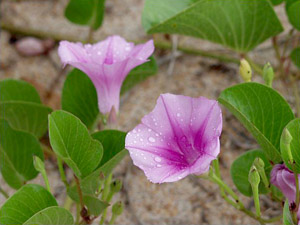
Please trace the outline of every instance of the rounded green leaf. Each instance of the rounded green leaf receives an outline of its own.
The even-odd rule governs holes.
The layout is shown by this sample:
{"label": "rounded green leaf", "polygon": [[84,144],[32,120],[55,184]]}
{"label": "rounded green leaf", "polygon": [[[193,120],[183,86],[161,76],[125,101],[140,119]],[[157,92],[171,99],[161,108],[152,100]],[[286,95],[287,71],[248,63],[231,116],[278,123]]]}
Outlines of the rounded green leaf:
{"label": "rounded green leaf", "polygon": [[295,28],[298,30],[300,30],[300,1],[298,1],[293,3],[288,7],[287,12],[288,18],[290,22],[293,26]]}
{"label": "rounded green leaf", "polygon": [[271,0],[272,4],[274,5],[278,5],[284,2],[284,0]]}
{"label": "rounded green leaf", "polygon": [[103,157],[98,167],[101,168],[101,172],[105,175],[104,176],[108,175],[123,158],[127,153],[127,150],[125,150],[125,141],[126,133],[121,131],[115,130],[103,130],[105,131],[100,131],[93,134],[92,137],[102,143],[104,151],[103,153]]}
{"label": "rounded green leaf", "polygon": [[300,69],[300,47],[298,47],[294,49],[293,50],[290,55],[291,59],[296,66]]}
{"label": "rounded green leaf", "polygon": [[[290,148],[292,156],[295,162],[296,170],[299,174],[300,172],[300,140],[299,136],[300,132],[300,119],[298,118],[299,119],[295,119],[288,123],[285,129],[287,129],[291,135],[292,137],[291,143],[290,144]],[[288,150],[286,145],[285,144],[283,139],[283,135],[282,134],[280,141],[281,154],[284,161],[287,167],[291,170],[294,170],[289,162]]]}
{"label": "rounded green leaf", "polygon": [[70,112],[77,117],[89,128],[93,125],[99,113],[98,105],[97,96],[96,90],[92,82],[86,74],[77,69],[73,69],[68,75],[65,81],[62,93],[62,109],[66,111]]}
{"label": "rounded green leaf", "polygon": [[34,135],[39,138],[43,136],[47,130],[47,118],[48,114],[52,111],[51,108],[45,106],[41,104],[40,98],[37,92],[32,85],[22,81],[12,80],[5,80],[0,82],[0,88],[1,92],[0,99],[0,118],[7,120],[12,127],[16,129],[26,131]]}
{"label": "rounded green leaf", "polygon": [[25,132],[12,129],[9,125],[7,121],[0,119],[0,170],[4,179],[12,188],[17,189],[21,187],[25,182],[30,180],[36,177],[38,173],[35,169],[33,163],[33,156],[35,155],[42,159],[44,158],[42,149],[37,138],[30,134]]}
{"label": "rounded green leaf", "polygon": [[92,17],[94,4],[93,0],[70,0],[65,10],[65,17],[70,21],[73,23],[81,25],[88,25],[90,22]]}
{"label": "rounded green leaf", "polygon": [[[267,176],[269,175],[271,170],[271,166],[262,150],[252,150],[246,152],[237,158],[233,163],[231,167],[231,175],[234,183],[237,188],[243,195],[248,196],[252,196],[252,189],[248,179],[249,172],[255,158],[259,157],[264,161],[265,165],[265,169]],[[268,192],[263,183],[264,182],[260,182],[259,187],[259,193],[264,194]]]}
{"label": "rounded green leaf", "polygon": [[192,36],[200,38],[224,45],[240,52],[248,52],[267,39],[283,31],[283,28],[269,0],[191,0],[146,0],[142,20],[143,26],[148,33],[161,33],[180,34]]}
{"label": "rounded green leaf", "polygon": [[91,137],[85,125],[78,118],[71,114],[64,111],[60,110],[52,113],[49,117],[49,132],[50,142],[53,149],[56,154],[63,159],[74,172],[78,178],[83,178],[90,174],[96,169],[100,162],[102,157],[103,151],[101,143]]}
{"label": "rounded green leaf", "polygon": [[73,23],[80,25],[89,25],[95,30],[99,28],[102,24],[104,15],[105,5],[105,0],[70,0],[65,10],[65,16],[67,19]]}
{"label": "rounded green leaf", "polygon": [[280,137],[284,127],[294,118],[294,114],[285,99],[277,92],[273,89],[261,84],[250,82],[233,86],[224,90],[221,94],[218,100],[222,104],[237,117],[242,124],[250,131],[265,153],[268,159],[276,163],[281,162],[280,149]]}
{"label": "rounded green leaf", "polygon": [[53,206],[57,206],[57,203],[55,199],[46,189],[39,185],[33,184],[28,184],[24,186],[6,201],[0,210],[0,224],[22,224],[33,216],[37,213],[49,207]]}
{"label": "rounded green leaf", "polygon": [[284,0],[286,1],[285,5],[286,11],[287,13],[288,8],[294,3],[298,1],[300,1],[300,0]]}
{"label": "rounded green leaf", "polygon": [[7,79],[0,82],[0,87],[1,93],[0,98],[0,102],[11,101],[23,101],[28,102],[41,103],[41,101],[38,93],[34,87],[30,84],[26,82],[18,80],[8,79]]}
{"label": "rounded green leaf", "polygon": [[89,214],[96,216],[100,215],[109,205],[108,203],[102,201],[96,197],[94,196],[88,195],[84,195],[83,198],[84,203],[87,207],[89,212]]}
{"label": "rounded green leaf", "polygon": [[56,225],[70,225],[74,224],[74,220],[72,214],[67,210],[63,208],[57,206],[53,206],[42,210],[38,212],[25,222],[24,225],[43,225],[47,224]]}

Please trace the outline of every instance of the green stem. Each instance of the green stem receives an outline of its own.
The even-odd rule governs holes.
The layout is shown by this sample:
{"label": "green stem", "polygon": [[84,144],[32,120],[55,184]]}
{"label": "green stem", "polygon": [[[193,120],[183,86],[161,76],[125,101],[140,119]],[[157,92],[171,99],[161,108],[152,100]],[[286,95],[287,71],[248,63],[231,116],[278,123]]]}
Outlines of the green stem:
{"label": "green stem", "polygon": [[260,204],[259,200],[259,196],[258,185],[257,186],[253,185],[251,185],[252,189],[254,202],[256,211],[256,215],[259,219],[261,217]]}
{"label": "green stem", "polygon": [[75,224],[79,224],[80,218],[80,204],[78,203],[76,203],[76,220]]}
{"label": "green stem", "polygon": [[42,176],[44,180],[47,190],[51,193],[51,190],[48,177],[47,178],[46,170],[42,170],[44,171],[41,171]]}
{"label": "green stem", "polygon": [[[107,201],[110,196],[109,197],[110,189],[110,185],[112,178],[112,174],[111,172],[105,180],[104,183],[104,187],[103,192],[101,198],[103,201]],[[100,223],[100,225],[104,224],[107,214],[107,207],[103,212],[101,218],[99,225]],[[108,201],[107,203],[109,203]]]}
{"label": "green stem", "polygon": [[70,187],[69,186],[69,182],[68,184],[65,173],[63,166],[62,160],[58,157],[57,158],[57,163],[59,170],[62,182],[65,184],[66,188]]}
{"label": "green stem", "polygon": [[79,179],[74,175],[75,180],[78,194],[79,196],[81,209],[85,208],[84,207],[83,195],[82,192]]}
{"label": "green stem", "polygon": [[262,76],[263,74],[263,67],[260,65],[256,63],[251,59],[249,57],[245,57],[245,58],[249,63],[252,68],[258,75]]}
{"label": "green stem", "polygon": [[73,200],[67,195],[65,199],[64,206],[65,209],[69,211],[70,211],[71,205],[72,207]]}
{"label": "green stem", "polygon": [[210,175],[211,180],[216,183],[228,193],[236,202],[236,203],[240,204],[240,201],[238,197],[229,186],[222,181],[219,177],[217,177],[215,173],[214,173]]}
{"label": "green stem", "polygon": [[114,224],[117,217],[117,215],[116,214],[112,214],[111,220],[110,220],[109,224]]}
{"label": "green stem", "polygon": [[51,149],[51,148],[46,145],[42,143],[41,144],[43,151],[52,156],[56,157],[56,155]]}
{"label": "green stem", "polygon": [[282,217],[283,216],[279,216],[274,218],[268,219],[264,219],[258,216],[252,212],[246,209],[242,202],[239,200],[238,196],[234,193],[232,189],[220,179],[218,178],[216,174],[210,173],[210,175],[209,180],[210,180],[219,185],[220,189],[223,188],[235,201],[235,202],[230,199],[225,195],[227,194],[222,195],[222,196],[226,202],[227,202],[237,209],[244,213],[250,217],[256,220],[262,224],[268,223],[272,223],[277,221],[281,219]]}
{"label": "green stem", "polygon": [[93,43],[93,37],[94,31],[92,27],[90,25],[89,29],[87,42],[89,43]]}
{"label": "green stem", "polygon": [[0,192],[7,200],[9,197],[9,196],[7,192],[0,187]]}

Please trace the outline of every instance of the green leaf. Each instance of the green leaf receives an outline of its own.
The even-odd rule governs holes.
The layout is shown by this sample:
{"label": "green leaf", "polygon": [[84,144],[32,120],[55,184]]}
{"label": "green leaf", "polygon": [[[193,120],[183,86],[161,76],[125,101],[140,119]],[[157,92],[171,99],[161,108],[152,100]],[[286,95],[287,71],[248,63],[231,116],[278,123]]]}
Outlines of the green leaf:
{"label": "green leaf", "polygon": [[278,5],[284,2],[284,0],[271,0],[272,4],[274,5]]}
{"label": "green leaf", "polygon": [[100,131],[93,134],[92,137],[102,143],[104,151],[103,153],[103,157],[98,167],[102,167],[106,165],[107,164],[116,164],[109,161],[113,161],[115,156],[123,150],[125,149],[125,141],[126,133],[121,131],[115,130],[102,130],[104,131]]}
{"label": "green leaf", "polygon": [[149,77],[156,74],[158,70],[158,67],[154,57],[152,56],[148,59],[151,60],[133,69],[128,75],[124,81],[121,90],[121,95],[128,91],[132,88],[137,84],[145,80]]}
{"label": "green leaf", "polygon": [[78,118],[71,114],[64,111],[60,110],[52,113],[49,117],[49,132],[50,142],[53,149],[56,154],[63,159],[79,178],[83,178],[88,175],[92,173],[97,167],[102,157],[103,151],[101,143],[94,139],[90,136],[88,131],[84,124]]}
{"label": "green leaf", "polygon": [[8,79],[7,79],[0,82],[0,87],[1,93],[0,98],[0,102],[11,101],[21,101],[28,102],[41,103],[41,101],[38,93],[34,87],[30,84],[26,82],[18,80]]}
{"label": "green leaf", "polygon": [[86,74],[77,69],[73,69],[69,74],[66,79],[64,85],[62,93],[62,109],[71,113],[77,117],[89,128],[93,125],[99,113],[98,105],[97,96],[96,90],[92,82]]}
{"label": "green leaf", "polygon": [[[237,188],[243,195],[248,196],[252,196],[252,189],[248,179],[249,172],[255,158],[259,157],[264,161],[266,174],[267,176],[269,175],[271,170],[271,166],[262,150],[257,149],[255,150],[247,151],[236,159],[233,163],[231,167],[231,175],[234,183]],[[268,191],[265,187],[262,181],[259,186],[259,193],[264,194],[266,194]]]}
{"label": "green leaf", "polygon": [[[98,189],[101,183],[101,175],[105,177],[109,175],[112,171],[124,157],[129,152],[125,149],[125,141],[126,133],[121,131],[115,130],[103,130],[105,131],[100,131],[93,134],[92,137],[97,140],[101,142],[104,150],[102,159],[98,166],[98,169],[89,175],[84,178],[80,181],[81,188],[83,193],[87,195],[95,195],[95,193]],[[79,200],[78,194],[75,185],[68,189],[68,195],[74,200]]]}
{"label": "green leaf", "polygon": [[283,31],[283,28],[270,3],[269,0],[189,0],[146,0],[142,18],[142,23],[147,32],[151,34],[156,33],[161,33],[180,34],[192,36],[200,38],[224,45],[240,52],[248,52],[267,39]]}
{"label": "green leaf", "polygon": [[300,47],[298,47],[294,49],[293,50],[290,55],[290,57],[293,63],[300,69]]}
{"label": "green leaf", "polygon": [[294,225],[294,224],[291,213],[289,209],[289,204],[287,199],[284,204],[283,215],[283,224],[286,225]]}
{"label": "green leaf", "polygon": [[0,119],[0,170],[4,179],[12,188],[17,189],[24,185],[26,181],[28,181],[36,177],[38,173],[35,169],[33,163],[33,155],[35,155],[42,159],[43,159],[43,152],[37,139],[37,138],[30,134],[25,132],[12,129],[9,125],[7,121]]}
{"label": "green leaf", "polygon": [[249,82],[233,86],[224,90],[221,94],[218,100],[222,104],[236,117],[237,117],[242,124],[250,131],[265,153],[269,160],[275,163],[281,162],[280,150],[279,145],[281,133],[288,122],[294,119],[294,115],[290,107],[284,98],[276,91],[264,85],[252,82]]}
{"label": "green leaf", "polygon": [[53,206],[42,210],[38,212],[24,223],[24,225],[42,225],[46,224],[57,225],[70,225],[74,224],[74,220],[72,214],[67,210],[63,208],[57,206]]}
{"label": "green leaf", "polygon": [[96,197],[88,195],[85,195],[83,198],[84,202],[87,207],[90,214],[96,216],[100,215],[104,210],[104,209],[108,207],[110,205],[107,203],[102,201]]}
{"label": "green leaf", "polygon": [[46,189],[41,186],[34,184],[28,184],[24,186],[6,201],[0,210],[0,224],[22,224],[25,222],[37,213],[49,207],[53,206],[57,206],[57,203],[55,199]]}
{"label": "green leaf", "polygon": [[286,10],[287,13],[288,8],[294,3],[300,1],[300,0],[286,0],[285,6]]}
{"label": "green leaf", "polygon": [[293,26],[295,28],[298,30],[300,30],[300,14],[299,16],[300,8],[300,1],[298,1],[293,3],[288,7],[287,12],[287,13],[289,21]]}
{"label": "green leaf", "polygon": [[[295,167],[297,172],[300,173],[300,141],[299,137],[300,131],[300,119],[298,118],[299,119],[295,119],[289,122],[285,128],[286,129],[288,130],[293,138],[290,145],[291,152],[294,160],[296,162]],[[285,144],[284,143],[283,136],[282,134],[280,141],[280,143],[281,155],[287,167],[291,170],[294,170],[289,162],[289,160],[288,151]]]}
{"label": "green leaf", "polygon": [[1,92],[0,99],[0,118],[8,121],[11,126],[15,129],[26,131],[33,134],[39,138],[43,136],[47,130],[47,116],[52,110],[48,107],[41,104],[40,98],[37,92],[32,85],[22,81],[8,79],[0,82],[0,88]]}
{"label": "green leaf", "polygon": [[65,17],[70,21],[73,23],[80,25],[87,25],[91,26],[94,30],[98,29],[102,24],[104,15],[105,5],[104,7],[105,1],[106,0],[70,0],[70,1],[66,8],[65,13]]}

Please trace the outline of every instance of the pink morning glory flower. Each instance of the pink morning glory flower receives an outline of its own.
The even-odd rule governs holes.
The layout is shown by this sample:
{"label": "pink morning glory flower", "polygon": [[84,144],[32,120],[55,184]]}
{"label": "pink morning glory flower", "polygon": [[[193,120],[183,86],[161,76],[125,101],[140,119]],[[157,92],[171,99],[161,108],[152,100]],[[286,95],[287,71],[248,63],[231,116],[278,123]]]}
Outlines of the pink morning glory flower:
{"label": "pink morning glory flower", "polygon": [[198,98],[194,98],[186,96],[169,94],[162,94],[158,99],[154,110],[147,115],[143,117],[141,123],[126,135],[125,145],[129,152],[134,164],[141,169],[142,169],[149,180],[154,183],[174,182],[179,180],[190,174],[200,175],[208,171],[211,161],[217,158],[220,151],[220,142],[219,140],[222,128],[222,117],[221,110],[216,100],[210,100],[203,97]]}
{"label": "pink morning glory flower", "polygon": [[[294,202],[295,202],[296,196],[296,185],[295,180],[294,173],[287,168],[284,164],[278,164],[273,167],[273,168],[271,172],[271,183],[281,190],[281,191],[288,200],[290,204]],[[300,209],[299,207],[297,214],[298,219],[298,223],[299,225],[300,213]],[[299,181],[300,181],[300,175],[298,175]],[[300,182],[299,183],[300,186]]]}
{"label": "pink morning glory flower", "polygon": [[124,80],[130,71],[137,66],[146,62],[149,56],[151,56],[154,50],[154,45],[152,39],[144,44],[135,45],[118,36],[111,36],[105,40],[92,45],[88,44],[84,45],[80,43],[74,43],[66,41],[61,41],[59,45],[58,52],[61,60],[64,65],[69,64],[87,74],[95,86],[98,98],[98,106],[101,113],[105,114],[109,113],[112,109],[113,106],[118,113],[119,107],[120,90]]}

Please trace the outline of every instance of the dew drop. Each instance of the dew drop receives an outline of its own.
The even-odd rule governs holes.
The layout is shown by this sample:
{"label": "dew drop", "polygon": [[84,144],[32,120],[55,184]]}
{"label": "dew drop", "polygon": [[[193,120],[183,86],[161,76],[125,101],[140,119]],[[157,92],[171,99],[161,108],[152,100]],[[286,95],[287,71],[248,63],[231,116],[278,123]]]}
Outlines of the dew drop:
{"label": "dew drop", "polygon": [[149,137],[148,140],[153,143],[156,141],[155,138],[151,137]]}
{"label": "dew drop", "polygon": [[161,162],[161,158],[157,156],[158,157],[156,157],[153,159],[157,162]]}
{"label": "dew drop", "polygon": [[179,117],[182,115],[179,113],[176,114],[178,118]]}
{"label": "dew drop", "polygon": [[142,137],[141,139],[140,137],[140,141],[143,141]]}
{"label": "dew drop", "polygon": [[152,131],[149,127],[148,131],[151,132]]}
{"label": "dew drop", "polygon": [[163,166],[161,164],[157,164],[158,169],[159,168]]}

